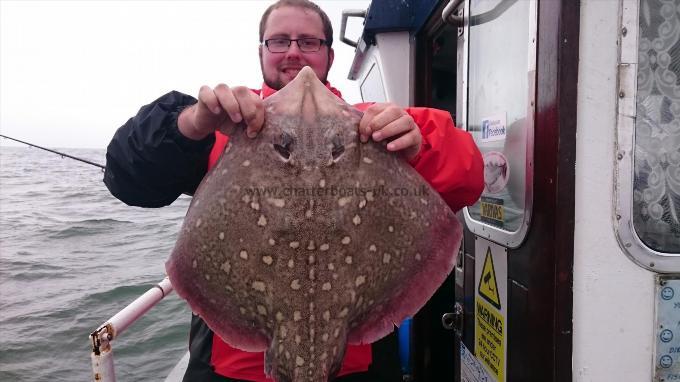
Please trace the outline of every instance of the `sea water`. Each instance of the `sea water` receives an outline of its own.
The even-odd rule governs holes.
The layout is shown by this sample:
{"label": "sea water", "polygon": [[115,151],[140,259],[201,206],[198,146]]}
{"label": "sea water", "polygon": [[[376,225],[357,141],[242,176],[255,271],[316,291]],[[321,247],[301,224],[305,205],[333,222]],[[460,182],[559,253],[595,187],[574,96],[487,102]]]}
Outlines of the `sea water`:
{"label": "sea water", "polygon": [[[184,195],[169,207],[148,209],[127,206],[113,197],[102,182],[103,172],[99,168],[37,149],[25,147],[0,147],[0,381],[92,381],[89,334],[117,312],[165,277],[164,264],[172,249],[190,200]],[[190,312],[185,303],[172,293],[113,342],[116,375],[119,381],[161,381],[187,350]],[[65,153],[103,164],[106,150],[62,149]]]}

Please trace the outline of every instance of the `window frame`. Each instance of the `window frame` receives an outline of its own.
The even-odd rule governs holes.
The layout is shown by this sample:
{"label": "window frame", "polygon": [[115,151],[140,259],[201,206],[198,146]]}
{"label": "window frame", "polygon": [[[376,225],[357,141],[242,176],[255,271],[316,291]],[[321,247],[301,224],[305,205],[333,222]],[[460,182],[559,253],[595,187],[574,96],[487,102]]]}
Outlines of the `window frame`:
{"label": "window frame", "polygon": [[[534,162],[534,136],[536,105],[536,73],[538,8],[536,0],[529,0],[530,21],[529,33],[531,37],[528,41],[528,64],[527,71],[529,82],[528,86],[529,92],[527,102],[527,125],[526,146],[524,212],[523,218],[518,229],[514,231],[508,231],[475,219],[470,214],[468,206],[464,208],[463,213],[468,229],[477,236],[483,237],[508,248],[518,248],[525,239],[529,230],[533,208],[533,184]],[[461,122],[465,130],[469,132],[468,123],[469,83],[469,56],[470,0],[465,0],[464,23],[464,46],[463,50],[464,96],[462,102]]]}
{"label": "window frame", "polygon": [[660,273],[674,273],[680,271],[680,253],[676,254],[657,251],[647,246],[638,235],[634,226],[633,206],[634,182],[634,163],[637,102],[637,79],[639,58],[638,53],[639,22],[640,0],[621,0],[619,39],[620,50],[618,60],[618,90],[614,179],[614,188],[613,192],[614,206],[613,223],[617,241],[623,252],[634,262],[643,268]]}

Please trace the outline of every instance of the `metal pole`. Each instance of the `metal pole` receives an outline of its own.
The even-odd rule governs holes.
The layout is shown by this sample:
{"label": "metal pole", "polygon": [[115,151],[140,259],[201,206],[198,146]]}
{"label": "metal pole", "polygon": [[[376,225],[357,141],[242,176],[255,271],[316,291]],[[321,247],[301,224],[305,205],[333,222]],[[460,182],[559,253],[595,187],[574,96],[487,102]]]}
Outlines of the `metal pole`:
{"label": "metal pole", "polygon": [[173,288],[167,276],[158,284],[139,297],[130,304],[110,318],[107,322],[111,327],[113,331],[109,340],[111,341],[120,336],[127,328],[167,295],[172,292]]}
{"label": "metal pole", "polygon": [[173,288],[167,276],[158,284],[150,289],[112,317],[103,324],[96,330],[90,334],[90,340],[92,344],[92,349],[91,358],[93,373],[93,380],[96,382],[115,382],[115,377],[111,341],[118,337],[132,324],[166,296],[172,292]]}
{"label": "metal pole", "polygon": [[455,9],[459,7],[463,2],[463,0],[451,0],[445,7],[442,13],[442,19],[444,23],[448,23],[452,24],[456,26],[462,25],[463,21],[463,17],[454,14]]}
{"label": "metal pole", "polygon": [[91,353],[91,359],[93,374],[93,382],[116,382],[114,367],[113,354],[112,348],[108,345],[108,349],[103,351],[99,354]]}
{"label": "metal pole", "polygon": [[359,10],[354,9],[350,10],[342,10],[342,17],[340,33],[340,40],[345,43],[355,48],[357,47],[358,41],[349,40],[346,36],[346,30],[347,22],[349,17],[357,17],[366,18],[366,10]]}

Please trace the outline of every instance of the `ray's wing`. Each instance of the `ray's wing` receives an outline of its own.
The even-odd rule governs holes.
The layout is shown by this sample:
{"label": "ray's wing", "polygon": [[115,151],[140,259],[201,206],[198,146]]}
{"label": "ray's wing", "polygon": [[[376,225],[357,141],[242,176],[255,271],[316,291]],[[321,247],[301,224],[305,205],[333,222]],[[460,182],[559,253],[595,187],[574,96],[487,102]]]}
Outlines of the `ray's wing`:
{"label": "ray's wing", "polygon": [[[250,160],[256,161],[258,157],[250,152],[246,153],[247,145],[235,144],[226,151],[216,165],[205,178],[196,192],[186,217],[174,250],[166,265],[167,273],[178,295],[187,301],[195,313],[202,317],[208,326],[223,339],[233,346],[246,351],[262,351],[266,349],[271,338],[272,320],[270,313],[272,309],[273,291],[268,281],[274,276],[267,265],[273,262],[271,255],[261,250],[266,244],[264,237],[256,228],[262,228],[262,221],[258,221],[259,214],[247,188],[251,184]],[[232,143],[242,138],[240,134],[231,137]]]}
{"label": "ray's wing", "polygon": [[373,342],[392,332],[395,324],[399,325],[406,317],[414,315],[428,300],[443,282],[453,268],[462,236],[462,228],[455,215],[436,192],[422,178],[415,170],[392,153],[388,153],[378,144],[362,145],[362,158],[356,175],[371,193],[358,198],[357,213],[361,218],[363,240],[356,249],[358,277],[356,284],[359,296],[350,327],[349,342],[353,344]]}

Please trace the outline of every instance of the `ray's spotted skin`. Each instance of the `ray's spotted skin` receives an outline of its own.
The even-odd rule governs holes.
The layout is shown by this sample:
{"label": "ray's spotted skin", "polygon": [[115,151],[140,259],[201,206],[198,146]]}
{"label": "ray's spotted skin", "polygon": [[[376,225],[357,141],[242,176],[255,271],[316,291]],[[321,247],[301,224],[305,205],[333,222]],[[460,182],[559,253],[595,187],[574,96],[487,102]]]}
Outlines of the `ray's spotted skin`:
{"label": "ray's spotted skin", "polygon": [[247,138],[243,130],[231,132],[228,148],[197,190],[173,252],[165,267],[176,290],[221,338],[245,351],[266,351],[265,372],[278,381],[329,381],[339,371],[347,343],[370,343],[392,332],[394,324],[417,312],[452,270],[462,234],[459,222],[437,193],[398,155],[387,152],[382,143],[360,143],[357,127],[362,114],[328,91],[309,68],[304,68],[293,82],[265,101],[266,125],[256,139]]}

